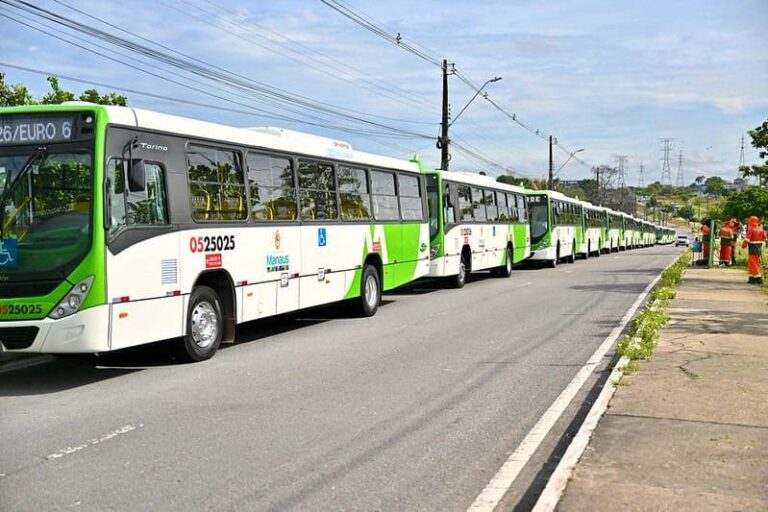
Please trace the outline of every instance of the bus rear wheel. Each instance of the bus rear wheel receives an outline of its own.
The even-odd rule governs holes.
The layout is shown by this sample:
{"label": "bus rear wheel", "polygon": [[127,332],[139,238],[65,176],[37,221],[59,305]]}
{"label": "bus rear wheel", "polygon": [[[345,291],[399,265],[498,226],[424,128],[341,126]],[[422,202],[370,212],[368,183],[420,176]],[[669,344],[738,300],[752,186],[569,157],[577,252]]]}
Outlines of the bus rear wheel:
{"label": "bus rear wheel", "polygon": [[509,247],[506,249],[505,260],[505,264],[501,266],[497,269],[496,275],[503,278],[507,278],[511,276],[512,272],[513,257],[511,249]]}
{"label": "bus rear wheel", "polygon": [[366,264],[363,269],[361,281],[361,285],[360,296],[357,309],[360,316],[366,317],[370,317],[375,315],[379,307],[381,300],[381,282],[378,271],[374,265]]}
{"label": "bus rear wheel", "polygon": [[197,362],[209,359],[215,354],[218,349],[222,339],[224,328],[224,324],[220,300],[215,291],[207,286],[198,286],[193,291],[190,297],[187,318],[187,334],[179,341],[179,355],[184,359],[191,362]]}

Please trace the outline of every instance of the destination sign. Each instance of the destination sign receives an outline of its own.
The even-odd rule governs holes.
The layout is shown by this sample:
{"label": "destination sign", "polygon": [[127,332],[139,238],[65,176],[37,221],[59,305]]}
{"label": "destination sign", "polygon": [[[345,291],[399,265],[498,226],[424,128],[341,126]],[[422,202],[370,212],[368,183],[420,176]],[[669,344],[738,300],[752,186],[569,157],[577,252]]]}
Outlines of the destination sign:
{"label": "destination sign", "polygon": [[59,116],[53,117],[49,116],[43,117],[5,116],[0,118],[0,145],[15,145],[66,142],[73,139],[73,132],[74,120],[73,116]]}

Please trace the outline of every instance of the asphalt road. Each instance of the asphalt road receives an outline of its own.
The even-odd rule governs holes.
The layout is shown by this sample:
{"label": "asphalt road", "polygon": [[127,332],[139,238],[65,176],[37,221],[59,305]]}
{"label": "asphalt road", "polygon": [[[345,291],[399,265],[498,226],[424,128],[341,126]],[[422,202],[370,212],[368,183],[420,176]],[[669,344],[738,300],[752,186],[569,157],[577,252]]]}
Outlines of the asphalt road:
{"label": "asphalt road", "polygon": [[378,510],[465,510],[542,414],[617,323],[641,291],[680,251],[672,247],[655,247],[560,265],[557,269],[518,269],[510,279],[483,277],[470,282],[463,290],[442,289],[429,281],[388,296],[375,318],[349,318],[344,307],[323,308],[239,327],[238,343],[224,348],[211,360],[201,364],[177,365],[160,346],[108,357],[96,365],[58,360],[30,368],[0,373],[0,510]]}

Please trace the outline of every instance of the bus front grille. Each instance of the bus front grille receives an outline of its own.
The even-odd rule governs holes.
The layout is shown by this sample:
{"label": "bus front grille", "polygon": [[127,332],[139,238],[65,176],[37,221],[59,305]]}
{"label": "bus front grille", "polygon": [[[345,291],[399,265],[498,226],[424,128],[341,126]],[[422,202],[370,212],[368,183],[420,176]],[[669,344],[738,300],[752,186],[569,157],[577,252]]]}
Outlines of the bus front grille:
{"label": "bus front grille", "polygon": [[0,328],[0,342],[7,350],[16,350],[30,347],[33,343],[37,335],[39,329],[35,326],[27,326],[25,327],[16,327]]}

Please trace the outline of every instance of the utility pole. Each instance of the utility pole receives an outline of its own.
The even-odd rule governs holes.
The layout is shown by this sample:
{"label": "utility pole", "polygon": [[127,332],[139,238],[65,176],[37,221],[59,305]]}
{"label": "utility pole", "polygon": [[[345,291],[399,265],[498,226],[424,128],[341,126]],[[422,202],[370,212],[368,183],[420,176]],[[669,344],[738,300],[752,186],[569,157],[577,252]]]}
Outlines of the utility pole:
{"label": "utility pole", "polygon": [[628,155],[620,155],[616,157],[616,159],[618,168],[620,189],[620,209],[624,211],[625,193],[625,186],[626,182],[625,177],[625,164],[628,158]]}
{"label": "utility pole", "polygon": [[663,160],[660,185],[671,185],[670,156],[671,149],[673,140],[675,140],[671,138],[661,138],[660,141],[663,146]]}
{"label": "utility pole", "polygon": [[[738,169],[740,173],[741,169],[745,166],[745,152],[744,154],[745,140],[743,133],[740,140],[740,154],[739,165]],[[748,182],[749,178],[745,176],[745,180]]]}
{"label": "utility pole", "polygon": [[676,186],[681,188],[685,186],[684,182],[683,165],[682,149],[680,149],[679,154],[678,168],[677,172],[676,181]]}
{"label": "utility pole", "polygon": [[548,189],[553,190],[554,171],[553,166],[553,144],[557,144],[557,140],[551,135],[549,137],[549,170]]}
{"label": "utility pole", "polygon": [[644,188],[644,168],[642,160],[639,165],[639,174],[638,187],[640,188]]}
{"label": "utility pole", "polygon": [[448,90],[448,65],[447,60],[443,60],[442,69],[443,88],[442,91],[442,110],[441,135],[437,145],[438,149],[441,149],[441,169],[448,171],[450,157],[449,150],[449,145],[450,141],[448,137],[449,119]]}

